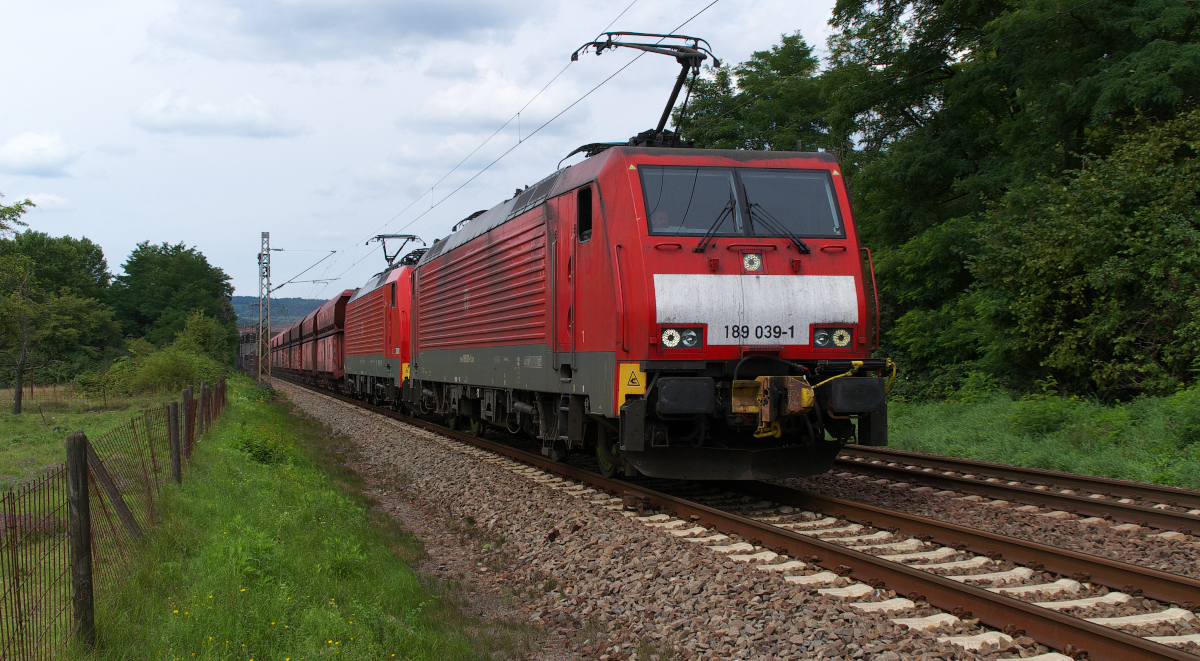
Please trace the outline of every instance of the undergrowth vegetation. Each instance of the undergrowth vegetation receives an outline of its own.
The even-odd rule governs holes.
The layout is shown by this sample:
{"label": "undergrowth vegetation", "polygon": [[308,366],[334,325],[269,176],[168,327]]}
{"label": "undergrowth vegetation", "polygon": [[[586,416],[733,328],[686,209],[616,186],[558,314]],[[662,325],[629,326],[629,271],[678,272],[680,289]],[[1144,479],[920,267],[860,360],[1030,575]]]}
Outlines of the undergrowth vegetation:
{"label": "undergrowth vegetation", "polygon": [[1053,378],[1038,382],[1039,391],[1019,397],[997,389],[987,379],[967,378],[963,387],[937,402],[892,401],[889,406],[889,446],[899,449],[1179,486],[1200,490],[1200,385],[1161,397],[1141,396],[1130,401],[1107,404],[1092,399],[1062,396]]}
{"label": "undergrowth vegetation", "polygon": [[271,400],[242,377],[230,381],[231,404],[212,432],[199,443],[182,487],[167,487],[159,504],[164,518],[141,549],[127,580],[98,591],[98,659],[305,659],[335,657],[351,659],[430,659],[515,658],[527,651],[531,632],[522,626],[472,620],[461,614],[453,595],[424,581],[408,566],[424,553],[419,540],[404,532],[387,516],[370,512],[351,471],[336,463],[340,446],[311,420],[289,414],[289,405]]}

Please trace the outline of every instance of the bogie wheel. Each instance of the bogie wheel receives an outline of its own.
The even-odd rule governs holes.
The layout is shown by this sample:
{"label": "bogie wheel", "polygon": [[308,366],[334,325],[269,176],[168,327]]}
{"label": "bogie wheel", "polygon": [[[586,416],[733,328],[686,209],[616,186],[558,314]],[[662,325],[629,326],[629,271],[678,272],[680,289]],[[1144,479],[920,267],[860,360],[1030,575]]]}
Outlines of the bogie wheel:
{"label": "bogie wheel", "polygon": [[610,454],[616,457],[617,449],[617,444],[610,441],[605,434],[601,434],[601,438],[597,442],[597,461],[599,465],[600,472],[604,477],[611,478],[617,473],[619,467],[619,463],[609,463],[600,451],[599,443],[610,443]]}

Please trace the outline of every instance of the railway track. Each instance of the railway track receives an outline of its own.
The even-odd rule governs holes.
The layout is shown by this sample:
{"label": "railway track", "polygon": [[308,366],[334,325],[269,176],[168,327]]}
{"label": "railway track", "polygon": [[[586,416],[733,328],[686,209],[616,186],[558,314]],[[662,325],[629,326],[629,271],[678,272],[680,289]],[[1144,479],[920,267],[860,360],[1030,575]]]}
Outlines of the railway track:
{"label": "railway track", "polygon": [[835,469],[950,491],[1007,501],[1167,530],[1183,532],[1200,531],[1200,493],[1180,488],[1037,469],[1025,468],[972,460],[927,455],[880,448],[847,447],[835,462]]}
{"label": "railway track", "polygon": [[[972,636],[945,636],[938,639],[969,649],[1004,647],[1022,633],[1067,654],[1043,654],[1043,661],[1081,658],[1122,660],[1169,659],[1194,661],[1199,657],[1171,645],[1200,644],[1200,634],[1186,633],[1200,623],[1192,611],[1200,597],[1200,581],[1156,571],[768,483],[695,483],[672,481],[651,484],[613,479],[533,453],[320,390],[322,394],[471,445],[483,459],[578,497],[590,493],[596,502],[670,534],[785,576],[785,580],[846,601],[848,607],[863,612],[886,613],[897,623],[918,629],[972,621],[991,629]],[[1136,613],[1112,617],[1080,618],[1067,612],[1117,606]],[[1121,630],[1149,626],[1177,626],[1179,635],[1143,637]],[[926,604],[942,611],[931,614]]]}

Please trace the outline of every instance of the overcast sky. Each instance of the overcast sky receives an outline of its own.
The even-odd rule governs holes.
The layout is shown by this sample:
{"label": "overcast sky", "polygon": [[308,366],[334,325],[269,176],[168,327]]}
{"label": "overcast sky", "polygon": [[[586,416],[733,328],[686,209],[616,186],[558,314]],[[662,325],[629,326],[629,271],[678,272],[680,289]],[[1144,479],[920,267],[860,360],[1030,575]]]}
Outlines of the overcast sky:
{"label": "overcast sky", "polygon": [[[568,64],[570,53],[612,23],[631,1],[343,0],[3,0],[0,22],[8,28],[0,45],[0,77],[7,88],[0,109],[0,189],[6,204],[28,197],[39,205],[25,217],[33,230],[87,237],[101,245],[115,274],[138,241],[187,243],[232,276],[237,295],[257,295],[255,263],[261,231],[270,231],[272,246],[295,251],[273,253],[273,281],[280,285],[334,249],[339,252],[298,279],[342,278],[333,284],[299,283],[282,288],[276,295],[327,298],[344,288],[355,288],[385,264],[375,245],[362,245],[380,231],[414,233],[431,243],[467,214],[492,206],[553,171],[561,158],[583,143],[622,140],[655,124],[679,67],[671,58],[645,55],[530,139],[529,133],[635,57],[631,49],[584,57],[570,66],[515,120],[438,185],[433,185],[509,119]],[[823,54],[833,0],[720,0],[679,32],[707,38],[720,59],[738,63],[796,29]],[[711,1],[637,0],[610,29],[659,33],[673,29]],[[482,175],[480,170],[518,142],[525,140]]]}

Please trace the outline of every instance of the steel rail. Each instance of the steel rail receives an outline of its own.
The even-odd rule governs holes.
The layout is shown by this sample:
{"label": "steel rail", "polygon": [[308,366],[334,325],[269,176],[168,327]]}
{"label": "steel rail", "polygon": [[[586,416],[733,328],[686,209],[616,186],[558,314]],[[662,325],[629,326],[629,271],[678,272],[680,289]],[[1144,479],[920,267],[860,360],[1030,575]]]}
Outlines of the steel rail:
{"label": "steel rail", "polygon": [[[1116,498],[1144,499],[1167,503],[1173,503],[1192,509],[1200,509],[1200,491],[1135,481],[1016,466],[992,462],[903,451],[889,448],[877,448],[849,445],[844,448],[843,453],[875,460],[917,464],[942,470],[973,473],[1015,481],[1024,481],[1047,486],[1057,486],[1100,493]],[[842,463],[847,466],[860,466],[862,462],[851,461]]]}
{"label": "steel rail", "polygon": [[1021,485],[1011,485],[999,482],[987,482],[976,477],[968,477],[931,472],[899,466],[890,466],[837,459],[834,466],[880,477],[921,484],[964,493],[1037,505],[1093,517],[1101,517],[1169,530],[1200,530],[1200,516],[1154,508],[1150,506],[1120,503],[1107,499],[1098,499],[1076,494],[1068,494]]}
{"label": "steel rail", "polygon": [[1200,580],[1116,561],[1098,556],[1021,540],[988,532],[771,483],[756,482],[752,483],[731,483],[729,487],[778,502],[882,529],[897,529],[911,536],[995,558],[999,556],[1021,565],[1103,585],[1128,592],[1141,591],[1144,596],[1163,602],[1179,604],[1200,603]]}
{"label": "steel rail", "polygon": [[993,592],[956,582],[944,577],[751,519],[597,474],[499,443],[459,432],[387,409],[367,405],[357,400],[337,394],[313,390],[324,395],[540,468],[606,491],[642,499],[655,509],[668,511],[724,533],[733,533],[794,557],[817,555],[816,564],[826,568],[850,567],[848,576],[873,586],[885,585],[894,592],[925,600],[947,612],[969,611],[985,625],[1001,630],[1011,626],[1022,630],[1043,644],[1061,650],[1069,645],[1088,652],[1089,658],[1101,661],[1196,661],[1197,657],[1186,652]]}

